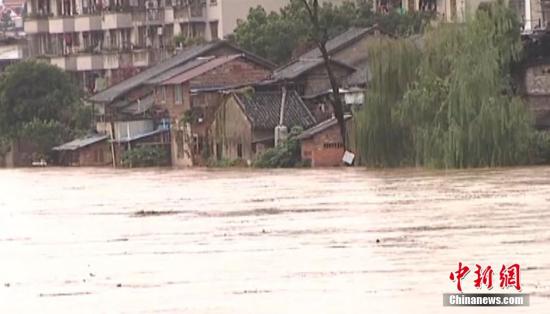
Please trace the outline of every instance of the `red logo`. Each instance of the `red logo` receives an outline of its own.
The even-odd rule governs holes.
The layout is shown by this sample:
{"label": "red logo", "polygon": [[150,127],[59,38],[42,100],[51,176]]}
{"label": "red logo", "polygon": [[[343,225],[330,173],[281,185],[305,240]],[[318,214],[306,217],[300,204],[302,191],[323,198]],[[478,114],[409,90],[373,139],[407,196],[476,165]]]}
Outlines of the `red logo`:
{"label": "red logo", "polygon": [[[506,268],[506,265],[502,265],[499,275],[500,281],[500,288],[505,289],[513,286],[516,290],[521,291],[520,276],[520,268],[519,264],[514,264]],[[474,287],[481,289],[483,285],[490,290],[493,286],[493,278],[494,272],[491,266],[486,266],[484,269],[480,264],[476,264],[475,276],[474,283]],[[463,265],[462,262],[459,262],[457,271],[451,272],[449,277],[451,281],[456,282],[458,291],[462,292],[462,282],[470,272],[470,268],[466,265]]]}

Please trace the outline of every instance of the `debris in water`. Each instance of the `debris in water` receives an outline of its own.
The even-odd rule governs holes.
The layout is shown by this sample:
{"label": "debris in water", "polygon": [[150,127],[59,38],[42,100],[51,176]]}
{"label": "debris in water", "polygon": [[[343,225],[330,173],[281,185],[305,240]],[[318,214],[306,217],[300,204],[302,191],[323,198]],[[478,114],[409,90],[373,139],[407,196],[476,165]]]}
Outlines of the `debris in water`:
{"label": "debris in water", "polygon": [[376,243],[380,243],[380,239],[376,239]]}
{"label": "debris in water", "polygon": [[5,283],[4,287],[5,286],[6,287],[10,287],[10,283]]}
{"label": "debris in water", "polygon": [[122,285],[123,284],[119,283],[118,282],[117,287],[122,287]]}

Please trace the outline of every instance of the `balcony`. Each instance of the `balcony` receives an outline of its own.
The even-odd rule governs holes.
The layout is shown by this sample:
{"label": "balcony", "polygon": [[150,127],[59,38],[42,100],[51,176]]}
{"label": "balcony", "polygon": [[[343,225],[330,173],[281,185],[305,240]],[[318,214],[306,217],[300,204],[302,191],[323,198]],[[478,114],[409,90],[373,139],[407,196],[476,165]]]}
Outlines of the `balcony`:
{"label": "balcony", "polygon": [[106,69],[118,69],[120,66],[120,58],[123,56],[116,53],[112,53],[114,54],[104,54],[103,57],[103,68]]}
{"label": "balcony", "polygon": [[54,65],[64,70],[65,71],[77,71],[77,62],[76,57],[72,56],[61,56],[57,57],[50,57],[50,64]]}
{"label": "balcony", "polygon": [[132,27],[132,17],[131,13],[108,13],[110,14],[105,14],[103,17],[102,25],[102,29],[109,29],[128,28]]}
{"label": "balcony", "polygon": [[76,67],[78,71],[100,70],[104,69],[103,64],[103,56],[101,55],[90,54],[88,55],[77,55],[76,58]]}
{"label": "balcony", "polygon": [[141,50],[137,51],[133,51],[132,54],[132,62],[134,67],[145,67],[149,66],[149,50]]}
{"label": "balcony", "polygon": [[45,18],[39,18],[35,19],[25,19],[24,24],[24,29],[25,33],[29,34],[40,33],[45,33],[49,32],[49,23],[47,19]]}
{"label": "balcony", "polygon": [[49,33],[53,34],[60,33],[74,32],[75,30],[75,21],[73,17],[60,17],[56,18],[50,18],[49,21]]}
{"label": "balcony", "polygon": [[75,31],[77,32],[92,31],[101,30],[102,28],[102,20],[101,16],[97,15],[90,15],[88,16],[76,16],[75,19]]}

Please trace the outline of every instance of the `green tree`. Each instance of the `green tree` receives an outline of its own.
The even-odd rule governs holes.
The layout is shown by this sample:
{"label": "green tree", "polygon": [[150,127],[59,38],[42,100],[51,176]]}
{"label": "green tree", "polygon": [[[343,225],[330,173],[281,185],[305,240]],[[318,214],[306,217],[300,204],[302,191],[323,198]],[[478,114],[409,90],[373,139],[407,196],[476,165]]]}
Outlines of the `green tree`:
{"label": "green tree", "polygon": [[[311,35],[314,30],[305,5],[302,0],[291,0],[289,4],[277,12],[267,13],[261,6],[251,9],[246,20],[239,22],[232,39],[239,45],[278,64],[286,62],[292,57],[294,53],[316,45]],[[387,14],[373,13],[371,1],[357,0],[355,1],[346,1],[339,5],[326,2],[319,6],[319,28],[326,30],[328,38],[333,37],[354,26],[359,27],[368,27],[378,24],[382,32],[392,35],[410,35],[422,32],[433,16],[431,13],[417,12],[404,14],[394,11]]]}
{"label": "green tree", "polygon": [[80,99],[78,87],[65,72],[54,66],[38,62],[30,61],[16,64],[9,66],[0,78],[0,131],[5,139],[14,140],[25,139],[37,145],[43,154],[53,146],[90,127],[91,111],[88,107],[84,107]]}
{"label": "green tree", "polygon": [[[444,24],[425,35],[421,58],[415,58],[414,49],[399,49],[405,40],[396,40],[395,47],[384,54],[379,53],[380,48],[373,48],[370,61],[374,79],[365,109],[358,113],[358,136],[363,160],[370,164],[383,166],[401,164],[454,168],[496,166],[521,164],[528,160],[533,134],[531,117],[524,103],[512,92],[510,76],[510,64],[519,60],[522,45],[520,39],[519,24],[514,15],[500,2],[487,5],[480,10],[464,24]],[[395,82],[401,82],[398,87]]]}

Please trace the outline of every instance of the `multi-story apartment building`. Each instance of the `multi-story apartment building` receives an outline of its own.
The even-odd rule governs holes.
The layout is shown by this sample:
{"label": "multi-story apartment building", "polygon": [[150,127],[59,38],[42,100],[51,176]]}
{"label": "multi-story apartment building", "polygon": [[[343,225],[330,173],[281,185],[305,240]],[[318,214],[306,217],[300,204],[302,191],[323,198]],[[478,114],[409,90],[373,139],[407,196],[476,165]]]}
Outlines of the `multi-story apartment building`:
{"label": "multi-story apartment building", "polygon": [[261,5],[269,11],[278,9],[288,3],[288,0],[28,0],[24,27],[29,43],[29,53],[31,57],[43,59],[73,74],[87,92],[93,93],[122,80],[166,58],[176,52],[173,37],[179,34],[188,38],[202,38],[206,40],[220,39],[231,33],[237,25],[237,20],[246,18],[250,8]]}
{"label": "multi-story apartment building", "polygon": [[[434,12],[442,20],[450,22],[463,22],[468,14],[472,14],[484,0],[377,0],[381,7],[389,7],[393,8],[400,7],[407,11],[427,11]],[[525,32],[546,28],[550,18],[550,0],[507,0],[508,5],[518,14],[518,18],[522,23]]]}

